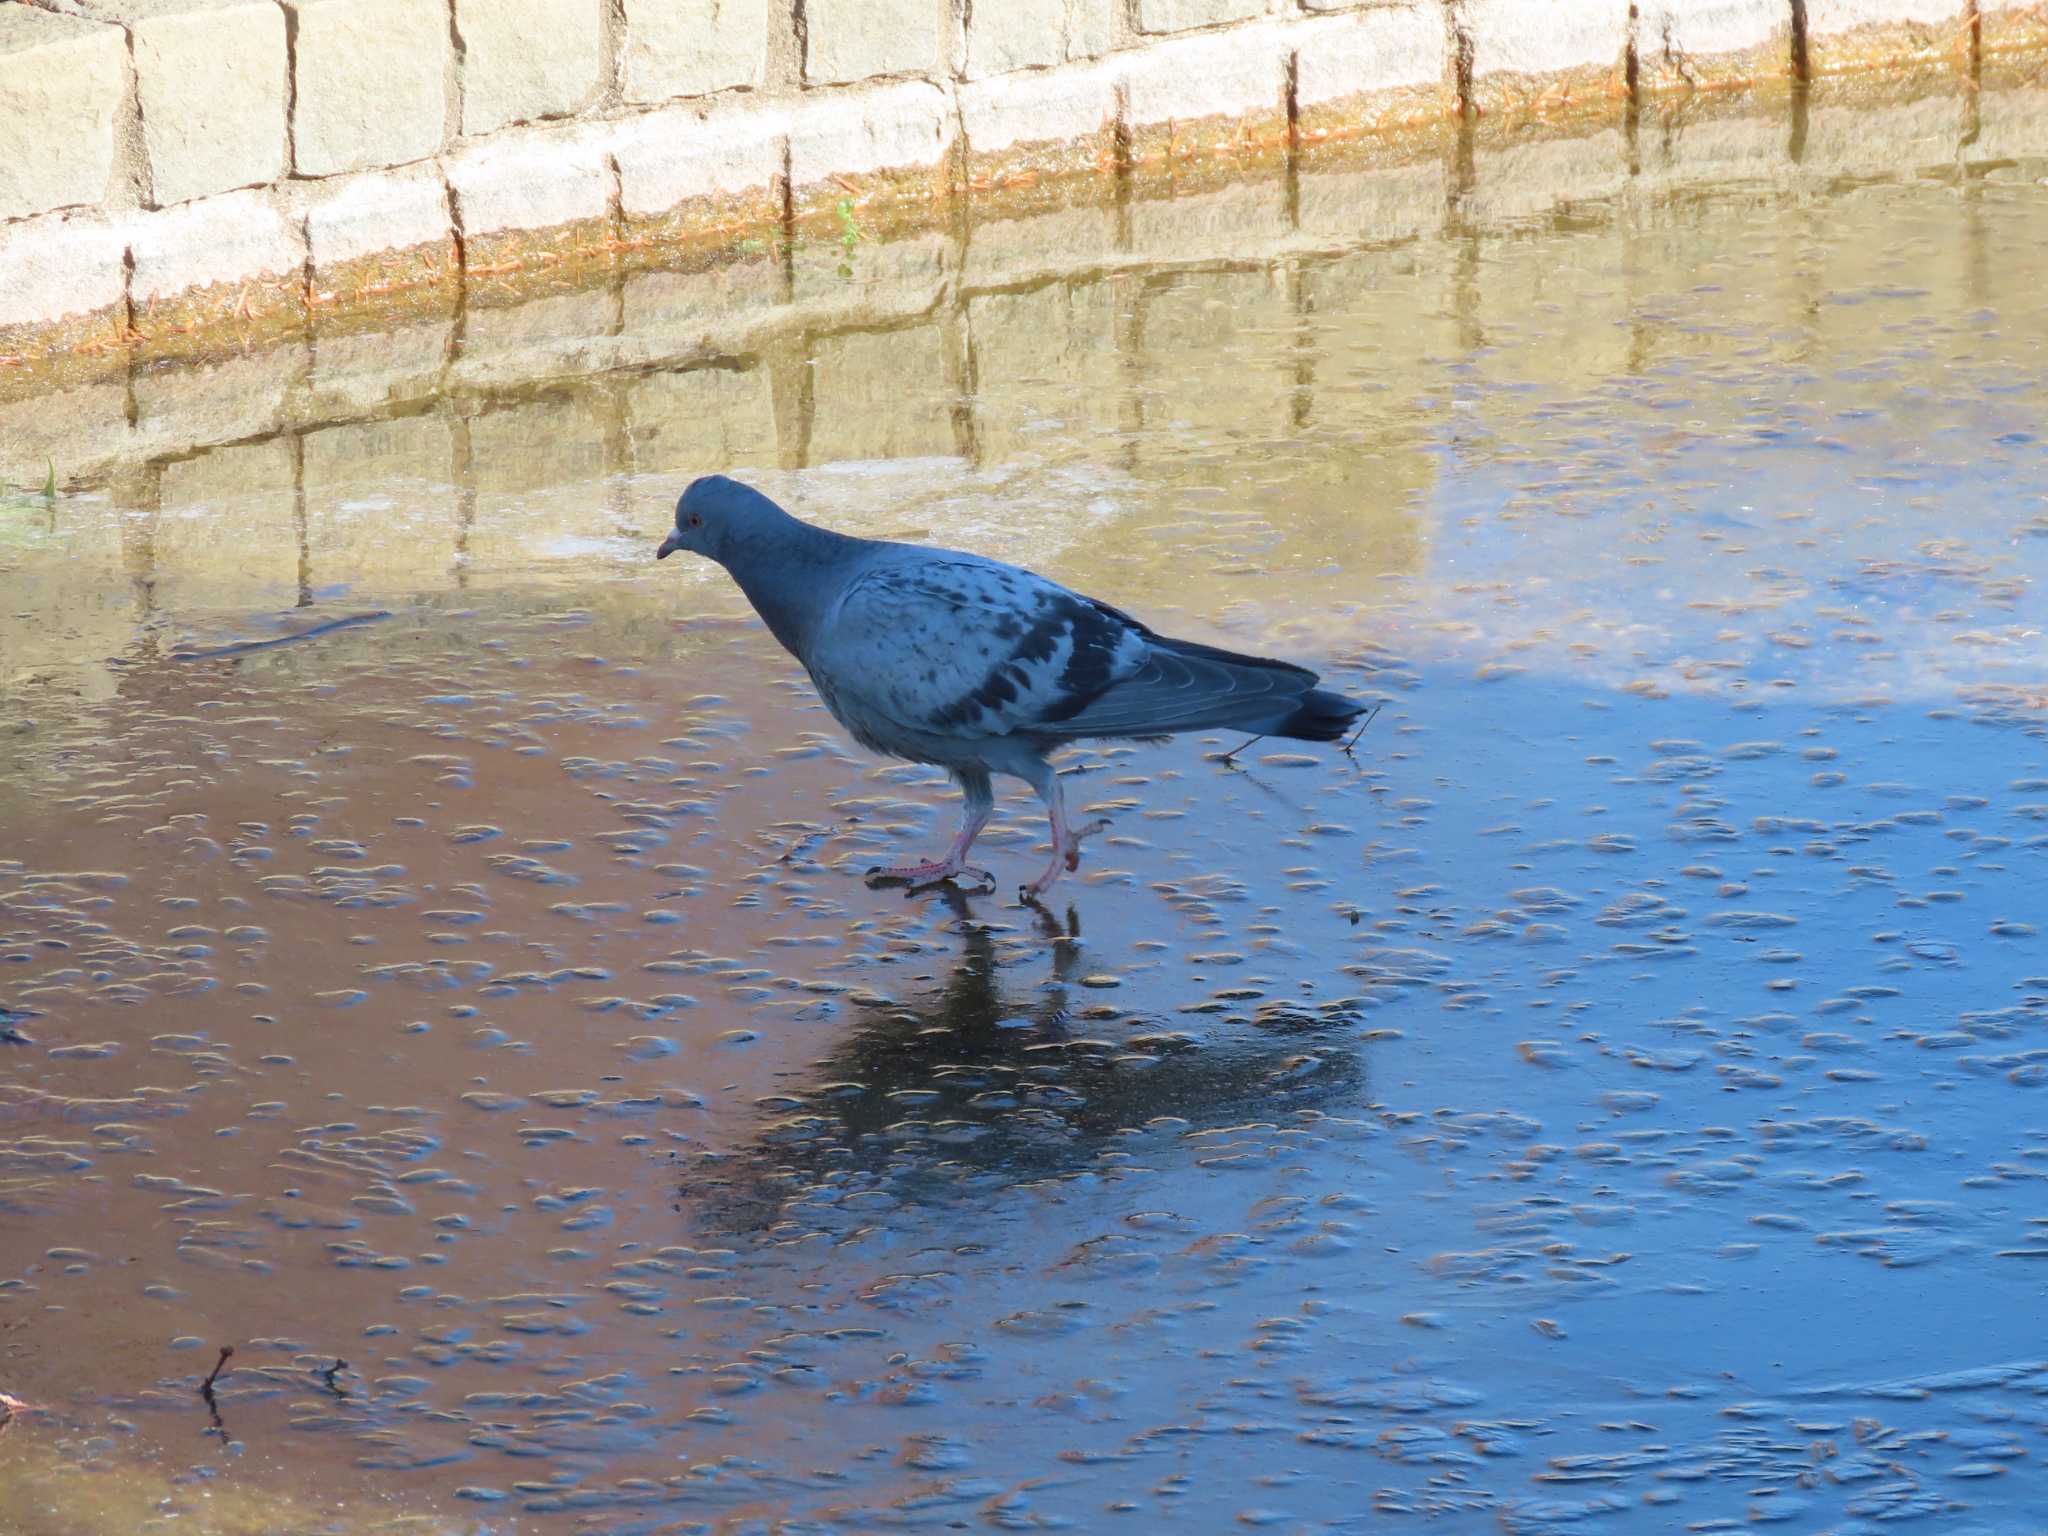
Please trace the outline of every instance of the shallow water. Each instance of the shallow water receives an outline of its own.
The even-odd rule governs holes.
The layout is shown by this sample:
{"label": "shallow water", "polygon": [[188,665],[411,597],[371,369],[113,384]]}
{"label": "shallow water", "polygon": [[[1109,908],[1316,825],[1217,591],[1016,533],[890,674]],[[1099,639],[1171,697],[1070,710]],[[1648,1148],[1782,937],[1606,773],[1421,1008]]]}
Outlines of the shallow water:
{"label": "shallow water", "polygon": [[[5,513],[0,870],[0,1389],[31,1404],[0,1436],[0,1529],[691,1531],[998,1527],[1575,1532],[2047,1528],[2048,962],[2038,931],[2048,867],[2047,299],[2025,254],[2048,247],[2041,160],[2009,156],[1951,174],[1840,177],[1579,205],[1525,220],[1246,262],[1220,227],[1209,256],[961,294],[931,313],[696,370],[616,372],[364,424],[234,443]],[[1000,897],[867,890],[861,870],[942,844],[954,815],[942,778],[857,754],[721,578],[650,559],[679,486],[711,467],[743,474],[814,517],[1021,558],[1179,633],[1308,659],[1382,709],[1357,757],[1266,741],[1225,766],[1230,737],[1075,752],[1069,796],[1115,823],[1042,913]],[[987,838],[1004,893],[1044,855],[1032,803],[1013,796]],[[1310,170],[1298,206],[1361,194]]]}

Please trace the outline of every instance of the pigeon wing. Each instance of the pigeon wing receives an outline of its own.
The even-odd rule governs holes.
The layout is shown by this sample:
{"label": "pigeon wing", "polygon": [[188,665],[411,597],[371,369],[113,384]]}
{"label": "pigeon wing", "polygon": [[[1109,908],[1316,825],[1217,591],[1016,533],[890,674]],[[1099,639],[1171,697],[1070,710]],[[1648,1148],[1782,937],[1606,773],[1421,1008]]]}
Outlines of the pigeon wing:
{"label": "pigeon wing", "polygon": [[1019,568],[969,557],[933,558],[879,561],[848,584],[822,628],[807,664],[828,705],[867,746],[902,752],[905,740],[963,740],[1010,736],[1053,738],[1096,732],[1072,730],[1068,723],[1145,664],[1151,633],[1130,617]]}
{"label": "pigeon wing", "polygon": [[1145,738],[1185,731],[1227,727],[1257,734],[1283,731],[1318,680],[1314,672],[1290,664],[1145,632],[1142,652],[1110,684],[1063,719],[1049,721],[1041,734],[1062,738],[1101,737]]}

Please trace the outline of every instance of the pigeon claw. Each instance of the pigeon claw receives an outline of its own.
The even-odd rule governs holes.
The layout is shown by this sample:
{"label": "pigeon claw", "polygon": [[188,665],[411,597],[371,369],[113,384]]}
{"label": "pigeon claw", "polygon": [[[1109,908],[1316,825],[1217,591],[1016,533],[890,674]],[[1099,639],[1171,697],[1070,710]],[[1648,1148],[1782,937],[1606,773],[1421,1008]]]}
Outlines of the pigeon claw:
{"label": "pigeon claw", "polygon": [[992,873],[979,867],[941,862],[926,862],[918,864],[899,866],[876,866],[869,869],[863,878],[871,882],[908,884],[906,895],[913,895],[951,880],[966,885],[984,886],[992,890],[996,882]]}
{"label": "pigeon claw", "polygon": [[1072,831],[1070,841],[1065,853],[1065,867],[1070,872],[1077,871],[1080,863],[1080,844],[1082,840],[1107,829],[1111,824],[1108,818],[1099,818]]}

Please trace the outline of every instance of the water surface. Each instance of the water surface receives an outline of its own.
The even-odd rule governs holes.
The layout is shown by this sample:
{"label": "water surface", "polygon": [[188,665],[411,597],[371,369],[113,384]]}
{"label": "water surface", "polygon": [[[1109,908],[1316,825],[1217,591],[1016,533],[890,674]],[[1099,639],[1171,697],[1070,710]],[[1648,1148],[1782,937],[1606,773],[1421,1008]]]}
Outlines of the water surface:
{"label": "water surface", "polygon": [[[2048,870],[2047,299],[2028,254],[2048,247],[2039,152],[1659,191],[1648,133],[1621,189],[1530,215],[1479,208],[1447,165],[1451,215],[1418,232],[1245,257],[1231,222],[1263,184],[1105,211],[1125,232],[1186,212],[1175,256],[1046,278],[944,283],[936,307],[691,366],[577,372],[124,464],[85,489],[0,513],[0,723],[11,757],[0,806],[0,1389],[28,1403],[0,1437],[0,1529],[636,1532],[1003,1528],[1515,1531],[2043,1529],[2048,1419],[2048,961],[2038,931]],[[861,756],[717,573],[650,558],[679,487],[710,468],[744,475],[810,517],[1022,559],[1187,636],[1306,659],[1382,710],[1357,755],[1222,737],[1073,753],[1069,797],[1115,824],[1042,912],[996,896],[869,891],[860,871],[942,845],[955,813],[940,775]],[[1360,206],[1392,174],[1308,165],[1283,188],[1293,223]],[[1015,794],[987,837],[1003,894],[1044,857],[1035,805]],[[533,334],[578,336],[571,294]]]}

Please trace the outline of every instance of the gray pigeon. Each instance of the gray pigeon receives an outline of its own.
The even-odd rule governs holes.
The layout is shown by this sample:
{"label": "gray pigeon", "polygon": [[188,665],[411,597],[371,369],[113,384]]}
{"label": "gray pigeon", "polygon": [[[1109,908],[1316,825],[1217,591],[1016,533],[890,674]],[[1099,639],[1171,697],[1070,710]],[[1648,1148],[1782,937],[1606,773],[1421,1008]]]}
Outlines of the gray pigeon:
{"label": "gray pigeon", "polygon": [[1052,861],[1021,895],[1033,900],[1079,862],[1079,843],[1107,823],[1070,824],[1049,753],[1066,743],[1089,738],[1158,739],[1183,731],[1221,728],[1315,742],[1339,741],[1366,706],[1317,686],[1317,674],[1299,666],[1162,636],[1127,614],[1021,568],[966,553],[842,535],[798,520],[760,492],[723,476],[706,476],[687,487],[657,558],[689,550],[725,567],[784,648],[803,664],[830,713],[870,751],[947,768],[965,794],[961,830],[942,860],[870,870],[868,876],[931,883],[964,876],[993,886],[993,876],[964,862],[993,811],[992,773],[1008,774],[1029,784],[1048,805]]}

